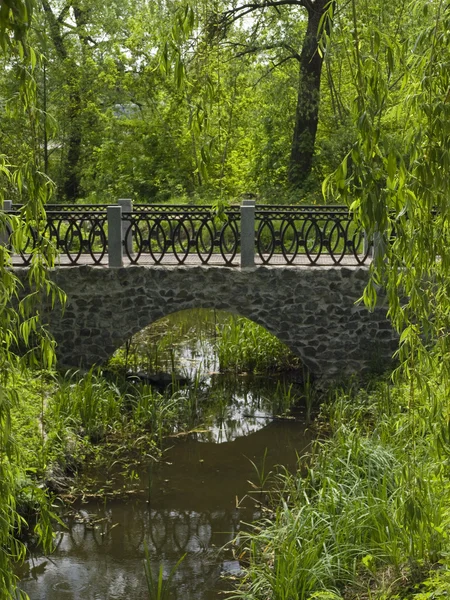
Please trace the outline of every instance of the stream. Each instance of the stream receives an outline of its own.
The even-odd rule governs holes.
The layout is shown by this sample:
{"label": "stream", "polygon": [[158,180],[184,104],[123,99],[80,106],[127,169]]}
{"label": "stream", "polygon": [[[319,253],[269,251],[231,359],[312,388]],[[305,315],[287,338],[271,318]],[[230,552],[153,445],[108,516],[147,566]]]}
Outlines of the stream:
{"label": "stream", "polygon": [[[150,354],[144,359],[153,370],[172,368],[183,377],[200,382],[211,398],[211,404],[202,414],[202,425],[189,435],[176,435],[167,439],[163,459],[158,463],[142,464],[136,467],[128,498],[88,501],[75,504],[67,519],[67,527],[57,532],[57,548],[51,556],[33,556],[27,561],[20,587],[33,600],[139,600],[150,598],[145,577],[143,560],[147,548],[154,580],[161,569],[165,580],[172,574],[170,600],[217,600],[230,585],[230,577],[239,577],[240,567],[230,542],[253,521],[262,515],[266,498],[264,491],[267,476],[278,464],[291,470],[312,439],[300,406],[287,418],[278,418],[280,390],[285,394],[301,393],[298,385],[277,377],[256,377],[219,374],[214,342],[217,315],[209,317],[189,311],[195,315],[173,316],[177,331],[172,337],[167,331],[167,323],[155,334],[158,339],[172,340],[159,355],[157,365],[150,365]],[[104,473],[95,473],[100,489],[105,478]],[[142,371],[143,364],[137,364],[136,354],[131,369]],[[180,333],[180,320],[184,318],[189,325]],[[153,333],[147,334],[140,334],[147,345]]]}

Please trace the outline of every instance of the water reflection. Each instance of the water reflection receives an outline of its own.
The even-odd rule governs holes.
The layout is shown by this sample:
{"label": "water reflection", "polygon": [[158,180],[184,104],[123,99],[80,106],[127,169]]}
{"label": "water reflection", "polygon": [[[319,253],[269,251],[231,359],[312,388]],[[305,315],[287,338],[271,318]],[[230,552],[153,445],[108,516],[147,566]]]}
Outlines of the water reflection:
{"label": "water reflection", "polygon": [[[178,355],[198,389],[200,401],[193,407],[204,428],[191,436],[169,439],[163,462],[153,467],[148,466],[140,471],[133,500],[83,503],[75,507],[66,530],[59,532],[57,548],[51,558],[35,557],[28,565],[29,569],[22,579],[22,589],[30,595],[31,600],[141,600],[148,597],[143,568],[144,549],[146,544],[150,554],[152,571],[156,578],[161,565],[167,577],[182,555],[187,554],[175,573],[171,600],[217,600],[225,587],[220,574],[239,572],[239,567],[230,550],[220,550],[240,532],[243,522],[249,523],[260,516],[259,493],[251,495],[249,481],[258,481],[255,466],[267,472],[280,463],[291,470],[309,442],[310,436],[303,423],[293,420],[273,420],[274,416],[284,412],[286,397],[293,393],[287,382],[253,377],[225,377],[214,372],[216,366],[212,342],[202,334],[200,346],[190,340]],[[189,401],[189,391],[179,390],[180,400]],[[97,473],[99,488],[108,474]]]}
{"label": "water reflection", "polygon": [[193,439],[175,440],[165,455],[165,461],[151,471],[142,471],[140,485],[145,492],[131,501],[113,501],[81,504],[68,522],[69,529],[59,533],[57,550],[50,559],[38,558],[34,564],[35,570],[23,578],[22,587],[33,600],[83,599],[108,600],[120,599],[139,600],[147,597],[143,567],[144,543],[148,545],[155,577],[161,564],[167,575],[182,555],[187,554],[176,573],[172,599],[217,600],[224,585],[220,578],[222,573],[235,572],[239,567],[230,552],[221,553],[220,549],[238,534],[244,522],[249,523],[260,515],[259,494],[251,496],[248,480],[257,482],[257,475],[251,461],[260,467],[267,447],[264,468],[268,471],[279,463],[294,468],[297,454],[302,452],[310,437],[301,424],[292,421],[278,421],[248,436],[224,443],[199,442]]}
{"label": "water reflection", "polygon": [[[168,576],[177,558],[187,553],[175,575],[176,588],[172,598],[202,598],[219,578],[221,573],[236,570],[236,562],[224,556],[218,558],[218,549],[239,531],[240,515],[238,510],[201,512],[147,509],[138,503],[128,507],[118,504],[108,507],[104,514],[105,520],[96,525],[73,522],[69,531],[59,534],[57,555],[53,562],[42,558],[40,562],[44,572],[39,575],[39,588],[32,593],[31,598],[143,598],[145,593],[143,574],[144,540],[154,560],[155,577],[160,564]],[[257,517],[256,511],[246,516]],[[127,518],[132,511],[133,518]],[[23,589],[31,589],[26,584]]]}
{"label": "water reflection", "polygon": [[[197,440],[219,443],[230,442],[240,437],[249,435],[263,428],[275,418],[281,415],[285,415],[295,399],[294,384],[286,380],[266,377],[245,375],[246,376],[215,374],[208,377],[207,382],[202,381],[196,391],[197,399],[195,408],[197,422],[203,425],[202,431],[195,434]],[[187,388],[184,392],[180,391],[180,401],[188,400],[191,391]]]}

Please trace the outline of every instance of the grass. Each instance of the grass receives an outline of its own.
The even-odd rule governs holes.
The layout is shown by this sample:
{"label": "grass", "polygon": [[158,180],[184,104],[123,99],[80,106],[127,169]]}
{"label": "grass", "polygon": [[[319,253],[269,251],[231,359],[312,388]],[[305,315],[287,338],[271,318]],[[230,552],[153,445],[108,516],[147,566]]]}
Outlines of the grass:
{"label": "grass", "polygon": [[65,377],[60,379],[48,403],[46,414],[47,425],[50,427],[52,423],[60,423],[65,429],[74,430],[79,434],[87,436],[93,442],[104,437],[108,429],[117,427],[121,420],[125,399],[121,392],[116,384],[105,379],[100,371],[92,369],[83,375],[77,372],[67,373]]}
{"label": "grass", "polygon": [[218,357],[221,370],[230,370],[240,372],[250,372],[263,373],[269,371],[281,371],[302,368],[299,358],[292,354],[283,343],[261,326],[245,318],[231,316],[220,329],[217,344]]}
{"label": "grass", "polygon": [[192,397],[187,403],[178,392],[159,393],[147,385],[134,386],[123,380],[108,380],[98,368],[85,372],[69,372],[61,377],[55,373],[30,371],[19,373],[13,380],[19,401],[12,411],[12,428],[15,444],[22,449],[21,456],[22,466],[33,478],[43,480],[51,485],[54,475],[70,484],[72,495],[82,493],[80,486],[92,484],[88,479],[73,479],[79,470],[82,475],[85,464],[100,466],[108,471],[118,465],[131,466],[144,457],[149,460],[159,458],[165,437],[173,432],[184,429],[188,422],[188,414],[194,403]]}
{"label": "grass", "polygon": [[146,545],[144,545],[144,568],[147,587],[148,597],[149,600],[170,600],[173,589],[173,580],[179,566],[184,559],[186,555],[183,555],[171,569],[167,577],[164,576],[164,568],[162,564],[159,565],[157,578],[154,576],[152,570],[152,562]]}
{"label": "grass", "polygon": [[323,434],[309,456],[302,459],[298,474],[280,474],[277,485],[278,500],[268,518],[254,526],[244,538],[241,552],[248,564],[240,587],[232,597],[253,600],[302,600],[309,597],[386,598],[425,594],[432,598],[432,589],[449,589],[448,564],[450,513],[448,498],[450,484],[447,463],[450,452],[448,426],[449,420],[448,403],[445,389],[431,387],[417,399],[414,407],[408,406],[409,385],[393,387],[381,384],[370,392],[337,392],[323,408],[321,420]]}

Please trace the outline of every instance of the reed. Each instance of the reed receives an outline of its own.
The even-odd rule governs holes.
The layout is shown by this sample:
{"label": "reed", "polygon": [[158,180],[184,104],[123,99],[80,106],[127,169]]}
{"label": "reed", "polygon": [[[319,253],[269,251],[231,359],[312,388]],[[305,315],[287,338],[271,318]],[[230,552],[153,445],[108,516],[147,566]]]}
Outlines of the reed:
{"label": "reed", "polygon": [[442,464],[442,456],[450,456],[447,399],[443,389],[430,390],[408,408],[406,386],[393,388],[383,383],[376,390],[345,393],[341,391],[332,394],[322,413],[323,423],[329,426],[328,438],[317,441],[309,455],[302,459],[298,474],[279,473],[277,486],[280,499],[269,518],[257,524],[244,538],[243,551],[249,564],[240,587],[231,597],[256,600],[275,599],[303,600],[314,594],[365,594],[382,595],[389,587],[390,593],[402,582],[414,583],[435,565],[446,561],[449,545],[446,533],[450,524],[450,511],[446,500],[450,482]]}
{"label": "reed", "polygon": [[100,370],[94,368],[86,373],[74,372],[68,373],[62,378],[55,378],[53,386],[46,402],[44,421],[46,438],[45,453],[48,459],[55,461],[65,469],[72,464],[75,471],[78,464],[88,456],[100,464],[108,466],[122,461],[127,464],[136,453],[158,456],[163,446],[163,440],[169,434],[183,427],[187,409],[180,397],[181,392],[158,393],[150,385],[133,385],[120,378],[116,381],[107,380]]}
{"label": "reed", "polygon": [[299,368],[301,364],[299,359],[279,340],[264,328],[245,318],[231,316],[220,328],[217,343],[220,370],[228,370],[254,372],[279,371]]}
{"label": "reed", "polygon": [[156,577],[153,574],[151,560],[147,545],[144,543],[144,568],[149,600],[170,600],[173,589],[173,583],[174,577],[179,566],[184,559],[186,555],[183,555],[171,569],[167,577],[164,577],[164,567],[161,563],[158,569],[158,573]]}
{"label": "reed", "polygon": [[49,400],[46,416],[46,420],[58,423],[88,437],[93,441],[103,437],[108,428],[115,427],[120,420],[124,402],[124,398],[116,384],[104,378],[101,371],[92,367],[85,375],[81,374],[77,371],[72,373],[67,373],[65,377],[59,380],[54,392]]}
{"label": "reed", "polygon": [[134,423],[138,428],[146,430],[157,442],[161,449],[164,436],[173,431],[175,425],[178,421],[179,414],[181,409],[179,399],[177,394],[162,394],[156,391],[150,386],[145,385],[135,388],[131,397],[131,417]]}

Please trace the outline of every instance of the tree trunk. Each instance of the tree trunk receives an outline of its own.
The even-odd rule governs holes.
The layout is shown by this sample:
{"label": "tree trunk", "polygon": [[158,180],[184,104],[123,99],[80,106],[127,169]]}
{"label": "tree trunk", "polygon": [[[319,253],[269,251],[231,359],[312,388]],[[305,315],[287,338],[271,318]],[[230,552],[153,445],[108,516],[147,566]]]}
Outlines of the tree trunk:
{"label": "tree trunk", "polygon": [[77,80],[70,91],[69,99],[68,118],[67,155],[65,165],[65,170],[63,184],[63,194],[66,200],[71,201],[76,201],[80,195],[80,184],[79,163],[81,155],[82,137],[80,124],[81,102],[81,97],[79,91],[79,83]]}
{"label": "tree trunk", "polygon": [[323,58],[318,50],[318,37],[320,21],[327,9],[330,0],[315,0],[308,9],[308,18],[307,31],[305,36],[299,61],[299,84],[297,101],[295,125],[292,143],[288,174],[288,181],[295,188],[301,187],[311,172],[318,122],[320,94],[320,87]]}

